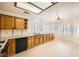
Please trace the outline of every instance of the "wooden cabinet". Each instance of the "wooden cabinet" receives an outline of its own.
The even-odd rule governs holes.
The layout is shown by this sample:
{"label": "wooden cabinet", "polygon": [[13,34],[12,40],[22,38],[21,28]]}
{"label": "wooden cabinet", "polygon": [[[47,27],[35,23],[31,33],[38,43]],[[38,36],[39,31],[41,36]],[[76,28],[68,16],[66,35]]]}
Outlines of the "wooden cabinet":
{"label": "wooden cabinet", "polygon": [[44,35],[44,42],[47,42],[47,37],[48,36]]}
{"label": "wooden cabinet", "polygon": [[53,38],[53,35],[51,33],[50,35],[50,40],[54,39]]}
{"label": "wooden cabinet", "polygon": [[35,45],[39,45],[39,36],[37,36],[39,35],[35,36]]}
{"label": "wooden cabinet", "polygon": [[1,23],[0,29],[13,29],[14,27],[14,17],[5,15],[0,15],[0,25]]}
{"label": "wooden cabinet", "polygon": [[1,50],[0,53],[0,58],[2,55],[1,54]]}
{"label": "wooden cabinet", "polygon": [[29,36],[31,37],[28,37],[27,43],[27,47],[28,49],[34,47],[35,46],[34,41],[34,36]]}
{"label": "wooden cabinet", "polygon": [[43,39],[43,35],[40,35],[39,38],[39,43],[42,44],[44,40]]}
{"label": "wooden cabinet", "polygon": [[27,27],[27,19],[25,19],[17,17],[6,15],[0,14],[0,29],[26,29]]}
{"label": "wooden cabinet", "polygon": [[47,38],[47,41],[49,41],[49,34],[46,34]]}
{"label": "wooden cabinet", "polygon": [[5,23],[4,16],[2,15],[0,15],[0,29],[5,29]]}
{"label": "wooden cabinet", "polygon": [[33,48],[35,46],[34,42],[35,40],[34,39],[34,35],[31,39],[32,45]]}
{"label": "wooden cabinet", "polygon": [[30,39],[28,39],[27,44],[27,48],[29,48],[27,49],[32,48],[32,44]]}
{"label": "wooden cabinet", "polygon": [[[20,46],[18,43],[19,47],[21,46],[22,48],[22,45],[25,45],[25,48],[26,48],[29,49],[41,44],[49,41],[54,39],[54,35],[52,34],[43,34],[45,35],[40,35],[30,36],[26,38],[23,39],[22,37],[21,40],[24,40],[23,42],[22,41],[19,42],[22,42],[22,43],[20,43]],[[17,43],[20,39],[16,39],[18,38],[14,39],[9,39],[8,42],[8,49],[7,50],[8,56],[14,56],[12,55],[16,54],[16,52],[19,48],[17,50],[16,46],[17,48],[17,45],[16,41]],[[26,40],[26,44],[22,44],[25,42]],[[27,50],[25,49],[22,51]],[[0,55],[1,55],[1,54],[0,53]]]}
{"label": "wooden cabinet", "polygon": [[25,20],[21,18],[15,18],[15,28],[18,29],[25,29]]}
{"label": "wooden cabinet", "polygon": [[15,39],[9,39],[8,42],[8,56],[11,56],[15,54],[15,47],[16,43],[15,45]]}

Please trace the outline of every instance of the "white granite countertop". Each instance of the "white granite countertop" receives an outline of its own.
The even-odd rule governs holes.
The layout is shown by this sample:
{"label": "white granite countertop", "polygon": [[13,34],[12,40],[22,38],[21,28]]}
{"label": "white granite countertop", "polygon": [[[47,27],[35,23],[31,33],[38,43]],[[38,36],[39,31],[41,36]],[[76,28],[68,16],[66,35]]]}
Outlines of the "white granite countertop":
{"label": "white granite countertop", "polygon": [[49,34],[47,33],[41,33],[39,34],[30,34],[17,36],[14,36],[2,37],[0,39],[2,41],[10,39],[18,38],[31,36],[38,35]]}

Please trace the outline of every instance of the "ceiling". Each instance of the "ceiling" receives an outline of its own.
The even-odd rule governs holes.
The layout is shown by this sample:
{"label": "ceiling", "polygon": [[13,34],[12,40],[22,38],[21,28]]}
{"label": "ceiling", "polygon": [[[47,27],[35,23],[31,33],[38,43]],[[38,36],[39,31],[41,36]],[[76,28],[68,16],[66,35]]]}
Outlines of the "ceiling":
{"label": "ceiling", "polygon": [[40,13],[45,10],[57,3],[58,2],[17,2],[16,1],[15,6],[26,11],[36,13],[36,14]]}

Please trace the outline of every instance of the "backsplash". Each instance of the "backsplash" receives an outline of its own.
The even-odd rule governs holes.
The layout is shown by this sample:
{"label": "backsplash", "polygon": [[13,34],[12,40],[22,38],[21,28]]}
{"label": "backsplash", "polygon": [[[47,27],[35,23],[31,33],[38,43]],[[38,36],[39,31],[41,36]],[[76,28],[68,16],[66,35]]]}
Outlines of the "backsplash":
{"label": "backsplash", "polygon": [[13,36],[21,36],[22,34],[21,35],[21,30],[13,30],[12,34],[13,32]]}
{"label": "backsplash", "polygon": [[1,37],[13,36],[12,35],[12,30],[1,30]]}
{"label": "backsplash", "polygon": [[25,30],[1,30],[1,37],[8,37],[11,36],[9,37],[16,36],[26,35],[27,28],[26,30]]}

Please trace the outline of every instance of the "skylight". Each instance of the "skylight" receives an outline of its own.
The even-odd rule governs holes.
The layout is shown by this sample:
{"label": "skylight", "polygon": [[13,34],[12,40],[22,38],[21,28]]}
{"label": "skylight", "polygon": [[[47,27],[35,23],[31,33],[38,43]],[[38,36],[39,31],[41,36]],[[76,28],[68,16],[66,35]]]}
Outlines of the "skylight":
{"label": "skylight", "polygon": [[39,7],[44,10],[45,9],[47,8],[51,5],[53,4],[50,2],[30,2],[33,4]]}
{"label": "skylight", "polygon": [[39,13],[43,11],[53,5],[55,3],[49,2],[17,2],[15,6],[26,11],[29,11],[35,13]]}

